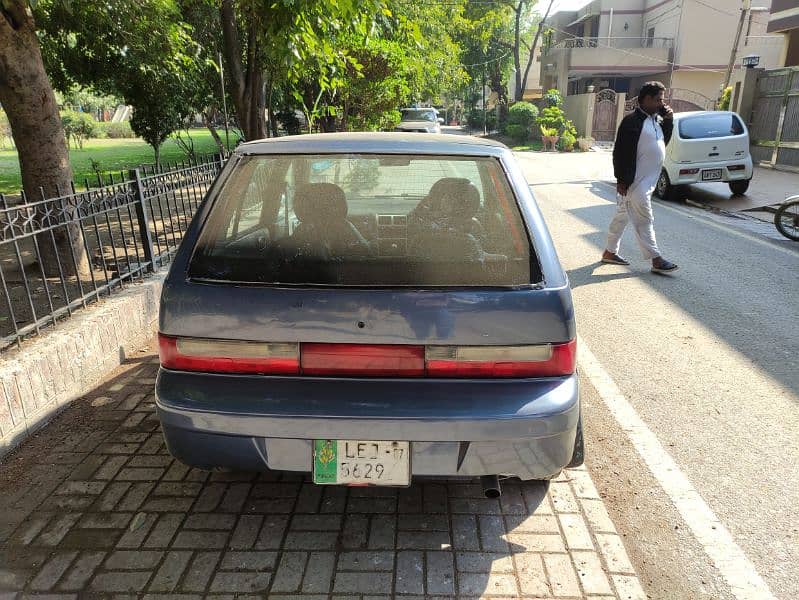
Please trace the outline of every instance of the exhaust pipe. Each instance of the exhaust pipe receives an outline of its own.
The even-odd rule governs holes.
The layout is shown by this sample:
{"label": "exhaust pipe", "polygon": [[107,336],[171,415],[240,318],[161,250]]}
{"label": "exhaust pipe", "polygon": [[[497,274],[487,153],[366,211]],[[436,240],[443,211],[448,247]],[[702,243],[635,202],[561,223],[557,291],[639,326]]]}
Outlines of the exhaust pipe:
{"label": "exhaust pipe", "polygon": [[493,499],[501,497],[501,488],[498,477],[494,475],[481,476],[481,485],[484,497]]}

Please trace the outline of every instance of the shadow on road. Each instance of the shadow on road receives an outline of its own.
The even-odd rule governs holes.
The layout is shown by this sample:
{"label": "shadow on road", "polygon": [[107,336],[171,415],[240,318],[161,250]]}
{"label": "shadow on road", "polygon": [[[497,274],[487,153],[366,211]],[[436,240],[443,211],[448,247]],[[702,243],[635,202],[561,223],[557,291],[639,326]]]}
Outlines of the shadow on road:
{"label": "shadow on road", "polygon": [[[633,231],[628,227],[623,240],[622,253],[633,264],[621,273],[600,274],[595,262],[568,272],[573,287],[617,279],[638,278],[662,296],[709,329],[729,346],[790,390],[799,390],[799,370],[796,365],[799,354],[799,337],[796,333],[795,294],[797,260],[775,246],[773,250],[755,245],[746,239],[719,234],[688,214],[683,217],[666,213],[655,206],[655,219],[658,240],[666,256],[681,265],[681,269],[672,276],[658,276],[651,274],[635,242]],[[604,185],[592,185],[591,192],[606,202],[568,211],[594,229],[582,237],[596,249],[597,260],[605,245],[606,231],[613,214],[613,207],[606,204],[612,192]]]}

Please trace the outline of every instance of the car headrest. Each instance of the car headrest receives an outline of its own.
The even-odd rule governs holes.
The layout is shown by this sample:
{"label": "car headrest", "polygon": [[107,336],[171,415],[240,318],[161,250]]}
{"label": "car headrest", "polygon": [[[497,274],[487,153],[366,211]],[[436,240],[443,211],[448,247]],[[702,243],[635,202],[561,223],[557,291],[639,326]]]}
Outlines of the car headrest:
{"label": "car headrest", "polygon": [[327,183],[314,183],[310,184],[303,184],[296,189],[294,197],[294,212],[299,220],[306,223],[313,222],[315,223],[345,219],[348,212],[348,208],[345,195],[342,189],[338,185]]}
{"label": "car headrest", "polygon": [[480,207],[480,196],[478,190],[468,178],[442,178],[433,185],[429,193],[431,209],[442,216],[454,218],[461,220],[468,220],[475,216]]}

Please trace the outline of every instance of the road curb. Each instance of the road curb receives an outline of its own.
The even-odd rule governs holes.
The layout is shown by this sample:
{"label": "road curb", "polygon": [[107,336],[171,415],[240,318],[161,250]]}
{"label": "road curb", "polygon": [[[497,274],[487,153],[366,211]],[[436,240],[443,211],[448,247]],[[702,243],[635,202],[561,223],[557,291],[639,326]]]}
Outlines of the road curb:
{"label": "road curb", "polygon": [[46,423],[71,402],[89,392],[136,350],[145,345],[152,336],[157,320],[160,293],[165,273],[129,287],[117,295],[74,315],[57,327],[32,340],[25,342],[20,350],[7,352],[0,367],[0,458],[5,455]]}

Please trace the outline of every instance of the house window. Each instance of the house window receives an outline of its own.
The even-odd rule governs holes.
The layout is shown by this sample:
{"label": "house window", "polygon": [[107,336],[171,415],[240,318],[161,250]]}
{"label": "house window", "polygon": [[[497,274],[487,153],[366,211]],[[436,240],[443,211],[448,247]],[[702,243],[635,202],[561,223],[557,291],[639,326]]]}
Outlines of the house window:
{"label": "house window", "polygon": [[656,28],[652,27],[648,29],[646,47],[650,48],[654,46],[655,29]]}

